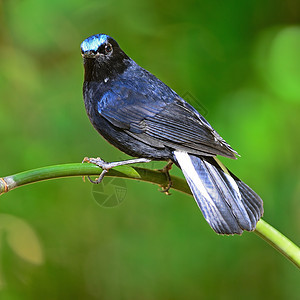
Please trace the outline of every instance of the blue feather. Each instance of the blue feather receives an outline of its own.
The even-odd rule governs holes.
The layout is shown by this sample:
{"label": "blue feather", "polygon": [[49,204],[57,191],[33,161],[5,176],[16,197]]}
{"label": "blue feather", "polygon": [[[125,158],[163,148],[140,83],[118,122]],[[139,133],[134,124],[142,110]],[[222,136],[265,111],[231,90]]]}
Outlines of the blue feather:
{"label": "blue feather", "polygon": [[97,34],[92,36],[91,36],[84,40],[81,44],[81,49],[83,53],[90,51],[97,51],[98,48],[107,41],[108,37],[107,35],[103,34]]}

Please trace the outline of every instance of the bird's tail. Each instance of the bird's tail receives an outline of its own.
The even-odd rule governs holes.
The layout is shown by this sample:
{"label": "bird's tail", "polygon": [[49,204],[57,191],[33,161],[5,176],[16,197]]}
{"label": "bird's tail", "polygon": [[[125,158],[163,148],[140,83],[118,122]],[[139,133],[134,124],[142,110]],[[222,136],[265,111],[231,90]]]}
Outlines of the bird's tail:
{"label": "bird's tail", "polygon": [[188,154],[189,153],[178,151],[174,151],[175,160],[181,168],[195,199],[205,218],[214,231],[220,234],[241,234],[243,230],[252,231],[256,228],[256,224],[263,214],[263,203],[260,197],[250,188],[229,171],[226,168],[222,163],[215,158],[211,157],[200,157]]}

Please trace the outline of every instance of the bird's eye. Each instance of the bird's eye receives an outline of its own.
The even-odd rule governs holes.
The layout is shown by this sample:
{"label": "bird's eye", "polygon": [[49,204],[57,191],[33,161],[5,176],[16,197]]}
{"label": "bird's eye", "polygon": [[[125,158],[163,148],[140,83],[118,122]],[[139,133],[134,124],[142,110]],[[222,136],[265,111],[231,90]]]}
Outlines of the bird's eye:
{"label": "bird's eye", "polygon": [[104,50],[105,54],[110,54],[111,53],[113,49],[111,44],[109,42],[107,45],[106,43]]}

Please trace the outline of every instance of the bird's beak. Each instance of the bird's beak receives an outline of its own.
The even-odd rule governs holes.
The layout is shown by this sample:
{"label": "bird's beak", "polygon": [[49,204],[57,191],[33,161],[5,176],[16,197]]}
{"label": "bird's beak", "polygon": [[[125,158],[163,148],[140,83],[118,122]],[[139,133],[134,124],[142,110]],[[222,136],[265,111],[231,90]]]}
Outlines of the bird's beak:
{"label": "bird's beak", "polygon": [[82,57],[85,58],[94,58],[100,54],[96,53],[94,52],[96,51],[86,51],[82,53]]}

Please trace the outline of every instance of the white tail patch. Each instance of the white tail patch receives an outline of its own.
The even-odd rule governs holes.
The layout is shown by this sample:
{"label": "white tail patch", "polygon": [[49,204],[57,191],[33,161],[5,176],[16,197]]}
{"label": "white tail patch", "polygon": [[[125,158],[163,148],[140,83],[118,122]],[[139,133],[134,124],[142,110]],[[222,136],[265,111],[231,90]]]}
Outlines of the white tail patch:
{"label": "white tail patch", "polygon": [[222,234],[241,234],[243,230],[253,230],[256,224],[252,224],[246,209],[245,203],[242,198],[242,196],[236,181],[222,163],[216,160],[217,166],[212,162],[203,158],[188,154],[187,152],[179,151],[173,151],[174,155],[181,168],[184,175],[197,203],[207,221],[216,232]]}
{"label": "white tail patch", "polygon": [[214,157],[214,159],[218,164],[224,172],[225,175],[229,181],[232,187],[236,193],[238,198],[241,200],[241,196],[240,191],[235,181],[230,174],[227,169],[224,165],[218,158]]}
{"label": "white tail patch", "polygon": [[191,160],[191,158],[187,152],[178,151],[174,151],[174,154],[181,168],[183,173],[186,178],[190,178],[197,187],[202,195],[204,197],[209,201],[211,202],[211,205],[215,205],[207,191],[196,170]]}

